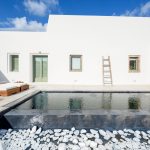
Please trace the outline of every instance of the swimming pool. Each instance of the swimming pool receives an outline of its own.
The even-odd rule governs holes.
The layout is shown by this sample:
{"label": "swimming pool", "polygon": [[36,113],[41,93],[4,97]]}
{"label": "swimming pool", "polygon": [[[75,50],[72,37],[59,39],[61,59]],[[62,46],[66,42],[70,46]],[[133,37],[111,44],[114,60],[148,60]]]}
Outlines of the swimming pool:
{"label": "swimming pool", "polygon": [[66,110],[73,111],[92,110],[136,110],[140,111],[141,110],[145,110],[150,111],[150,94],[148,93],[53,93],[41,92],[30,99],[24,103],[15,108],[15,109],[20,110],[47,110]]}
{"label": "swimming pool", "polygon": [[44,128],[71,128],[73,125],[77,128],[101,128],[118,129],[122,128],[143,129],[150,129],[150,93],[55,93],[41,92],[28,100],[22,104],[16,107],[4,115],[7,120],[13,128],[28,128],[32,126],[32,125],[41,126]]}

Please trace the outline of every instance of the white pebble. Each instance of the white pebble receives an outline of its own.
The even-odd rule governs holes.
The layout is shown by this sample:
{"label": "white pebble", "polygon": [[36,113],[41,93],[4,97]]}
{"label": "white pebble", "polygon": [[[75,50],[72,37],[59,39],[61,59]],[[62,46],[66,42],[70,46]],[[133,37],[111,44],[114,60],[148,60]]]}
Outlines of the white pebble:
{"label": "white pebble", "polygon": [[36,132],[36,134],[40,134],[42,130],[42,128],[39,128]]}
{"label": "white pebble", "polygon": [[90,147],[94,149],[95,148],[97,147],[97,143],[93,141],[91,141],[90,146]]}
{"label": "white pebble", "polygon": [[54,132],[57,133],[61,132],[61,129],[54,129]]}
{"label": "white pebble", "polygon": [[64,143],[60,143],[58,146],[58,150],[66,150],[66,144]]}
{"label": "white pebble", "polygon": [[36,125],[35,127],[34,125],[31,130],[31,133],[35,133],[37,129]]}
{"label": "white pebble", "polygon": [[82,134],[86,133],[87,131],[84,129],[83,129],[79,132]]}
{"label": "white pebble", "polygon": [[74,133],[74,135],[78,136],[79,134],[79,130],[75,130]]}
{"label": "white pebble", "polygon": [[90,132],[95,135],[96,134],[99,132],[93,129],[90,129]]}

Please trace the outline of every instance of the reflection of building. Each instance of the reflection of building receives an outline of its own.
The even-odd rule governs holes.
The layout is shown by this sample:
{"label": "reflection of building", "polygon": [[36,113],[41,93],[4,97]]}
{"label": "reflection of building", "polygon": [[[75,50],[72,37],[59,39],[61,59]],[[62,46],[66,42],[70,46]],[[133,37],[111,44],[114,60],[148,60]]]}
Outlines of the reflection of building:
{"label": "reflection of building", "polygon": [[138,109],[149,110],[150,108],[150,102],[149,97],[150,99],[150,94],[138,93],[52,93],[46,94],[48,93],[43,93],[37,95],[18,107],[16,108],[19,109],[23,110],[30,109],[39,109],[58,110],[69,110],[73,111],[78,110],[76,111],[83,110],[99,110],[103,109],[110,110],[108,109],[117,110]]}
{"label": "reflection of building", "polygon": [[80,111],[82,108],[82,99],[78,98],[71,98],[69,101],[69,105],[70,111]]}
{"label": "reflection of building", "polygon": [[140,109],[140,103],[141,105],[140,101],[140,98],[136,97],[129,97],[128,100],[129,105],[129,109]]}
{"label": "reflection of building", "polygon": [[150,55],[149,47],[150,39],[150,19],[145,17],[132,17],[102,16],[83,16],[61,15],[50,15],[47,30],[47,32],[20,32],[0,31],[0,77],[3,77],[4,81],[6,76],[9,81],[40,82],[44,82],[53,85],[95,85],[99,85],[103,84],[102,65],[102,56],[110,56],[113,81],[113,84],[119,85],[124,84],[128,85],[143,84],[150,84],[150,67],[149,69],[150,61],[149,57]]}
{"label": "reflection of building", "polygon": [[37,95],[32,98],[32,109],[47,109],[48,107],[47,108],[48,104],[47,106],[48,102],[48,97],[46,93],[42,93]]}
{"label": "reflection of building", "polygon": [[105,109],[111,109],[112,95],[112,93],[102,93],[102,108]]}

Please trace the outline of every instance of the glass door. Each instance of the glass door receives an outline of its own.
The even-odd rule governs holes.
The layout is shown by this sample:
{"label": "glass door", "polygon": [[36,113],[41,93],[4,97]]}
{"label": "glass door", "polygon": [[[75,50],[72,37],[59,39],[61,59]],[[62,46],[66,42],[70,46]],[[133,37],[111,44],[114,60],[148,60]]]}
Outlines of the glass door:
{"label": "glass door", "polygon": [[37,56],[33,56],[33,81],[36,82],[47,82],[48,80],[48,56],[45,56],[41,55],[43,56],[39,55],[35,55]]}

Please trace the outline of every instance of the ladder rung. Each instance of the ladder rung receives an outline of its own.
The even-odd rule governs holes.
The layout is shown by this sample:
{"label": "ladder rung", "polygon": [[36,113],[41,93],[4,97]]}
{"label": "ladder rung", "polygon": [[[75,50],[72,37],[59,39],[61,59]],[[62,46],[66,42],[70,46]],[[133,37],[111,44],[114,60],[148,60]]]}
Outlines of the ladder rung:
{"label": "ladder rung", "polygon": [[112,78],[109,76],[104,76],[104,78]]}
{"label": "ladder rung", "polygon": [[104,84],[112,84],[112,82],[104,82]]}
{"label": "ladder rung", "polygon": [[104,73],[110,73],[110,70],[104,70]]}
{"label": "ladder rung", "polygon": [[103,59],[103,61],[109,61],[109,59]]}
{"label": "ladder rung", "polygon": [[102,65],[105,67],[110,67],[110,65]]}

